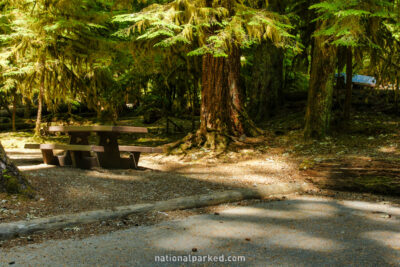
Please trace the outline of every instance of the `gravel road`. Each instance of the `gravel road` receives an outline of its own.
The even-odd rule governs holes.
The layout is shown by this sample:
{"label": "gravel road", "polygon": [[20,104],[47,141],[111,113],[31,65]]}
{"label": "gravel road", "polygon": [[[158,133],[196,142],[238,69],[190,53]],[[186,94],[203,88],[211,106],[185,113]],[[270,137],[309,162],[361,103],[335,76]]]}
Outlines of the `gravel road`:
{"label": "gravel road", "polygon": [[[298,197],[285,201],[265,202],[248,206],[228,208],[217,214],[201,215],[191,217],[181,220],[165,222],[157,225],[138,227],[80,240],[49,241],[42,244],[14,248],[8,251],[0,251],[0,266],[141,266],[186,265],[185,262],[155,262],[156,256],[162,256],[157,259],[161,261],[172,260],[174,256],[183,261],[196,259],[201,266],[223,265],[236,266],[392,266],[400,266],[400,208],[383,203],[372,203],[357,201],[346,201],[307,197]],[[232,262],[215,262],[214,256],[219,256],[217,260],[222,260],[221,255]],[[234,262],[231,260],[243,260],[238,257],[245,256],[246,262]]]}

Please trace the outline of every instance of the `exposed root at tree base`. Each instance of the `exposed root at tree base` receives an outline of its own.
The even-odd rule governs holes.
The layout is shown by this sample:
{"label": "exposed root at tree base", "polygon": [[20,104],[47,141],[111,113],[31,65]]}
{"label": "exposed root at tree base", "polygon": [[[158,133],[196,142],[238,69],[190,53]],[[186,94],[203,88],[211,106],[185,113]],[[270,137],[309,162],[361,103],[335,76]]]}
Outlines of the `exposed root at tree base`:
{"label": "exposed root at tree base", "polygon": [[[169,146],[168,151],[170,153],[185,153],[195,148],[203,148],[211,150],[217,152],[224,152],[232,149],[235,144],[244,142],[248,136],[244,135],[239,137],[229,135],[216,131],[210,131],[204,132],[198,131],[195,133],[191,133],[184,138],[176,142]],[[256,136],[261,136],[264,132],[256,128],[253,132]]]}
{"label": "exposed root at tree base", "polygon": [[190,149],[203,147],[204,148],[222,152],[226,150],[232,140],[232,137],[215,131],[205,132],[207,133],[202,133],[199,131],[196,133],[191,133],[181,140],[171,145],[168,150],[170,152],[181,153],[185,153]]}

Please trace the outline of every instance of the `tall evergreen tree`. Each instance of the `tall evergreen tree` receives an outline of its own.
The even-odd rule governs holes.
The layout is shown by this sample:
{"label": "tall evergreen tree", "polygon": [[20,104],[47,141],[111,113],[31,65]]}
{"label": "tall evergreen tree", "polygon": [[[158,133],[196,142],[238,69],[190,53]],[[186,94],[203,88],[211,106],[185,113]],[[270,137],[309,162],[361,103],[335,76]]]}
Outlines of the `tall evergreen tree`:
{"label": "tall evergreen tree", "polygon": [[[98,0],[82,1],[74,0],[70,1],[40,0],[34,2],[23,0],[14,0],[8,6],[11,22],[11,29],[9,34],[3,35],[3,39],[7,40],[7,49],[3,51],[3,57],[14,66],[9,65],[5,68],[7,73],[24,72],[25,76],[23,80],[26,89],[38,88],[38,107],[36,127],[35,133],[39,134],[43,106],[46,102],[48,107],[53,109],[59,104],[75,97],[83,92],[88,95],[90,91],[95,91],[94,96],[97,96],[98,88],[102,88],[99,80],[105,79],[106,72],[98,70],[107,66],[103,61],[112,61],[102,47],[108,35],[108,30],[103,24],[109,19],[112,3]],[[90,97],[88,102],[93,106],[97,106],[98,102],[93,103],[96,97]]]}
{"label": "tall evergreen tree", "polygon": [[[390,5],[388,1],[372,0],[365,1],[357,0],[326,0],[311,6],[310,8],[315,9],[318,15],[317,19],[317,26],[314,36],[309,94],[306,115],[305,138],[320,138],[324,136],[329,132],[331,120],[331,112],[333,87],[337,48],[341,46],[347,48],[349,60],[349,66],[351,58],[350,49],[353,47],[368,47],[374,49],[380,49],[378,38],[379,25],[386,19],[392,16],[388,8]],[[350,85],[351,77],[349,77],[347,99],[346,116],[349,116],[351,99],[351,89]]]}
{"label": "tall evergreen tree", "polygon": [[[285,52],[282,47],[278,47],[270,40],[264,40],[259,44],[257,45],[253,52],[253,58],[252,73],[246,94],[249,98],[249,114],[257,121],[265,120],[275,113],[279,107],[282,101],[283,88],[284,84],[284,60]],[[255,3],[255,8],[266,8],[274,12],[281,14],[285,13],[285,8],[288,1],[281,1],[275,0],[273,1],[259,1]]]}
{"label": "tall evergreen tree", "polygon": [[202,56],[201,123],[200,129],[197,134],[197,143],[215,148],[226,146],[230,136],[256,135],[260,132],[254,125],[244,109],[242,91],[240,85],[241,47],[247,47],[266,39],[271,40],[276,46],[285,46],[290,36],[286,31],[288,27],[283,18],[267,9],[253,8],[245,1],[174,0],[166,4],[157,4],[151,5],[138,13],[117,16],[114,21],[121,23],[130,23],[134,25],[125,29],[119,34],[140,34],[134,40],[136,44],[146,44],[154,47],[172,48],[169,52],[173,52],[173,47],[184,47],[189,51],[188,56]]}

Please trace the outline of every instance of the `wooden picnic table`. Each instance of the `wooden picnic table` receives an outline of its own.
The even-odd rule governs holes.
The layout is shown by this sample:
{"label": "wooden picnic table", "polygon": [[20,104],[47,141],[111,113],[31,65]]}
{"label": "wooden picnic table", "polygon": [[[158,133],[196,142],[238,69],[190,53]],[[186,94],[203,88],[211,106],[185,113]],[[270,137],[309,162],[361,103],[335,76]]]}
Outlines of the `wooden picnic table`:
{"label": "wooden picnic table", "polygon": [[[39,144],[27,144],[24,148],[33,149],[41,149],[44,161],[47,164],[59,165],[63,166],[67,165],[87,169],[98,166],[110,169],[118,169],[137,168],[141,152],[154,153],[161,153],[163,149],[149,147],[127,146],[119,146],[118,141],[119,135],[123,133],[148,133],[148,129],[143,127],[115,126],[49,126],[47,132],[61,132],[66,133],[70,136],[69,145]],[[92,133],[96,133],[99,137],[98,145],[89,145],[89,137]],[[64,155],[55,157],[52,150],[64,150],[67,152]],[[130,152],[130,158],[121,158],[120,152]],[[90,152],[96,153],[97,157],[91,156]]]}

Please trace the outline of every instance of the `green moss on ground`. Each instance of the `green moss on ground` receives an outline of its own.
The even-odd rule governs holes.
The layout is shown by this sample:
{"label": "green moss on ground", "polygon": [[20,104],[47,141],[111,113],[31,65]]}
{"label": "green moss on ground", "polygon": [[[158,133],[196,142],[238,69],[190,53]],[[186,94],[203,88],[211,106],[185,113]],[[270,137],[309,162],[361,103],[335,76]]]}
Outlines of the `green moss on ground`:
{"label": "green moss on ground", "polygon": [[[0,188],[9,194],[18,194],[24,197],[31,198],[35,196],[35,190],[26,182],[22,184],[21,185],[20,179],[10,174],[7,170],[3,170],[0,179]],[[22,177],[23,180],[26,177]]]}
{"label": "green moss on ground", "polygon": [[371,192],[388,195],[400,195],[400,178],[397,177],[383,176],[363,175],[353,180],[353,186],[357,189],[363,192]]}

